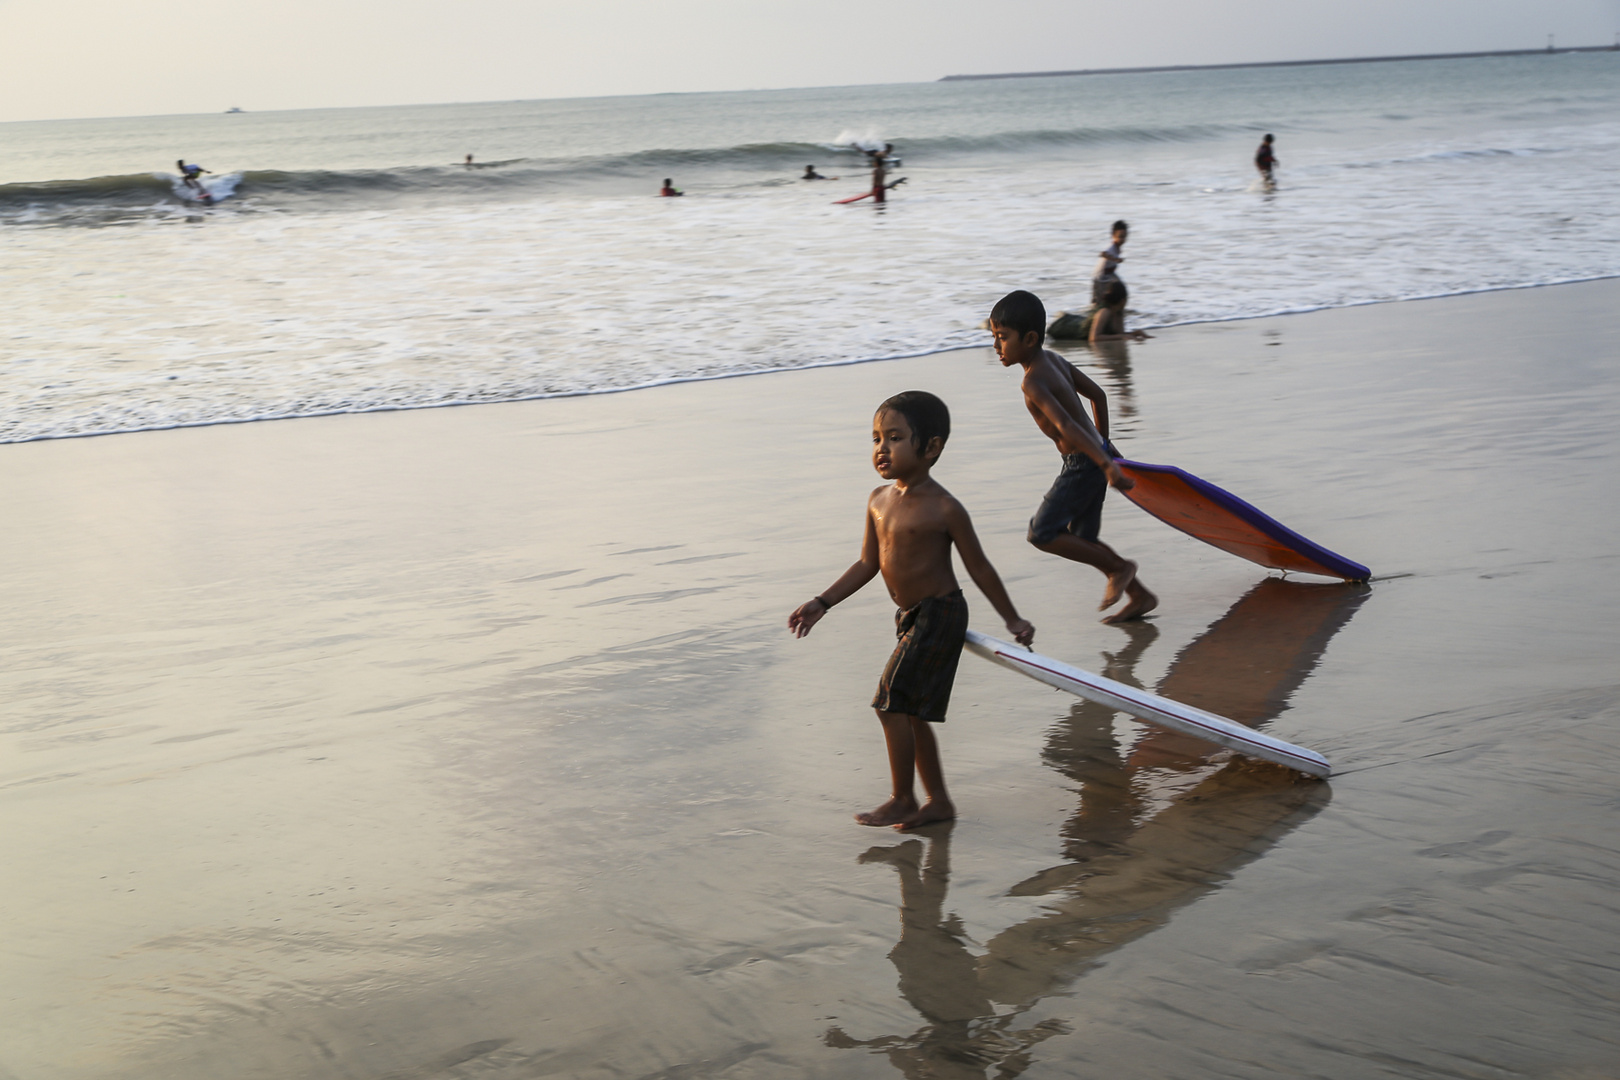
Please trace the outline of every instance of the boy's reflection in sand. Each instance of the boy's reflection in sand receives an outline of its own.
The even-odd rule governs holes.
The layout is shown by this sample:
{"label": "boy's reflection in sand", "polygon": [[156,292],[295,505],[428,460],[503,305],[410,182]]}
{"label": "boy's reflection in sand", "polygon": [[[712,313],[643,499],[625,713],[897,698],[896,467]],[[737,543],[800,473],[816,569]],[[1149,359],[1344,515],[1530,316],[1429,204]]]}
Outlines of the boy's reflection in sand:
{"label": "boy's reflection in sand", "polygon": [[921,839],[911,839],[892,847],[872,847],[859,858],[862,863],[888,863],[899,872],[901,898],[901,937],[889,955],[898,970],[900,993],[928,1022],[910,1038],[890,1037],[856,1041],[834,1026],[824,1037],[828,1045],[842,1048],[865,1047],[883,1051],[903,1076],[936,1080],[984,1078],[987,1067],[998,1066],[997,1078],[1015,1076],[1029,1065],[1028,1048],[1067,1029],[1051,1020],[1018,1030],[1014,1025],[1023,1007],[1000,1016],[981,983],[980,960],[969,951],[960,919],[944,910],[948,883],[951,822],[928,829],[927,848]]}
{"label": "boy's reflection in sand", "polygon": [[[1116,739],[1112,709],[1080,701],[1049,735],[1044,762],[1080,784],[1080,805],[1062,828],[1064,861],[1010,887],[1009,895],[1052,897],[1040,913],[995,935],[977,956],[970,952],[959,919],[946,913],[950,831],[931,829],[927,839],[866,851],[861,862],[888,862],[900,873],[902,934],[890,956],[900,973],[900,993],[927,1021],[912,1035],[855,1040],[836,1027],[826,1033],[828,1045],[882,1051],[906,1077],[1011,1078],[1030,1065],[1030,1048],[1065,1029],[1053,1020],[1019,1028],[1017,1019],[1046,996],[1063,990],[1100,956],[1165,924],[1176,910],[1213,890],[1328,803],[1329,787],[1277,766],[1239,759],[1205,744],[1149,729],[1123,754]],[[1179,653],[1159,686],[1160,692],[1257,727],[1279,715],[1317,664],[1328,642],[1367,596],[1365,587],[1304,584],[1269,578],[1248,591],[1223,617]],[[1140,626],[1120,652],[1106,658],[1105,675],[1134,685],[1133,666],[1159,635],[1152,626]]]}

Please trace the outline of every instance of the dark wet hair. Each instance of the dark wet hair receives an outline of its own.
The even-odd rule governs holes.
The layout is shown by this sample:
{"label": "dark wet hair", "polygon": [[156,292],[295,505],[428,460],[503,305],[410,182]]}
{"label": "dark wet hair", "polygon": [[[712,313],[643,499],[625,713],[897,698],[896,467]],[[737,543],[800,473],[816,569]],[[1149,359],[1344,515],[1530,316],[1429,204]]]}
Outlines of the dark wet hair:
{"label": "dark wet hair", "polygon": [[1128,300],[1128,291],[1123,281],[1115,278],[1106,282],[1101,288],[1099,298],[1101,305],[1107,307],[1122,305]]}
{"label": "dark wet hair", "polygon": [[1267,133],[1262,140],[1265,142],[1270,142],[1275,140],[1273,134]]}
{"label": "dark wet hair", "polygon": [[942,445],[948,440],[950,433],[950,415],[947,407],[941,399],[927,391],[911,390],[890,397],[879,406],[877,412],[894,411],[905,417],[912,430],[914,442],[920,452],[925,453],[934,438],[939,438]]}
{"label": "dark wet hair", "polygon": [[1033,294],[1024,290],[1018,290],[1004,296],[993,308],[989,318],[992,323],[1011,329],[1020,336],[1032,330],[1038,333],[1040,342],[1045,342],[1046,312],[1043,303]]}
{"label": "dark wet hair", "polygon": [[1124,231],[1128,231],[1129,229],[1128,223],[1122,219],[1114,222],[1111,228],[1110,232]]}

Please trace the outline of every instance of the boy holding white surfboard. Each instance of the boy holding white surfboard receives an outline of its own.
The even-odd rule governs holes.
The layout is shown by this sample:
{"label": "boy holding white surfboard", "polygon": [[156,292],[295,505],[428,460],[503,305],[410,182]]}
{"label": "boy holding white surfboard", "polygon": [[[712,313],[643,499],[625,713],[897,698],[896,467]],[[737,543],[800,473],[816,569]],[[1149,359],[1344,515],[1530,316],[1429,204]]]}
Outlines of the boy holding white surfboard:
{"label": "boy holding white surfboard", "polygon": [[[897,642],[872,704],[883,727],[892,780],[892,797],[874,810],[855,815],[859,824],[907,830],[956,817],[946,789],[937,743],[929,724],[943,722],[967,629],[967,605],[952,568],[951,548],[954,544],[968,572],[1021,645],[1033,642],[1034,627],[1018,615],[996,572],[984,554],[965,508],[930,475],[950,433],[949,411],[940,399],[923,391],[907,391],[881,404],[873,421],[873,464],[880,476],[893,483],[875,489],[869,497],[861,556],[824,592],[791,612],[787,628],[801,638],[833,607],[880,573],[896,605]],[[920,777],[927,799],[920,805],[915,798],[914,777]]]}
{"label": "boy holding white surfboard", "polygon": [[[1112,624],[1140,618],[1157,606],[1157,598],[1137,577],[1137,563],[1124,558],[1099,539],[1101,508],[1109,486],[1128,491],[1135,483],[1123,473],[1107,449],[1108,417],[1105,391],[1062,357],[1043,348],[1047,313],[1038,297],[1019,289],[996,303],[989,320],[997,354],[1005,367],[1021,366],[1025,372],[1021,387],[1027,407],[1039,429],[1056,445],[1063,457],[1063,468],[1030,523],[1028,541],[1038,549],[1098,568],[1108,578],[1100,610],[1106,610],[1123,599],[1129,600],[1120,610],[1101,621]],[[1090,400],[1096,423],[1088,416],[1080,398]]]}

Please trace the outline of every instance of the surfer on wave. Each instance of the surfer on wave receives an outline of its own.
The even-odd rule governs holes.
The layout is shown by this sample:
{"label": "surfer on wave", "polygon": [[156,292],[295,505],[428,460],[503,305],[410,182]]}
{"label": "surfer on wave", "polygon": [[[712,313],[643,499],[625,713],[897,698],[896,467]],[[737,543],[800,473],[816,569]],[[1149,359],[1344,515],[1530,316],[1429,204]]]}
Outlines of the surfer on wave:
{"label": "surfer on wave", "polygon": [[194,163],[188,165],[182,158],[175,162],[184,185],[196,193],[197,198],[208,199],[209,195],[203,187],[200,180],[200,174],[211,172]]}
{"label": "surfer on wave", "polygon": [[[874,810],[855,815],[859,824],[907,830],[956,817],[945,785],[937,744],[930,723],[943,723],[967,631],[968,608],[952,566],[953,543],[964,567],[1021,645],[1033,642],[1034,627],[1018,615],[998,575],[983,552],[965,508],[930,475],[950,434],[949,411],[941,399],[923,391],[908,391],[884,401],[873,420],[873,464],[880,476],[892,482],[876,489],[869,498],[860,558],[822,594],[797,607],[788,617],[788,629],[801,639],[838,603],[855,593],[880,572],[896,606],[896,644],[872,703],[883,729],[891,773],[892,797]],[[919,806],[913,789],[919,777],[928,800]]]}

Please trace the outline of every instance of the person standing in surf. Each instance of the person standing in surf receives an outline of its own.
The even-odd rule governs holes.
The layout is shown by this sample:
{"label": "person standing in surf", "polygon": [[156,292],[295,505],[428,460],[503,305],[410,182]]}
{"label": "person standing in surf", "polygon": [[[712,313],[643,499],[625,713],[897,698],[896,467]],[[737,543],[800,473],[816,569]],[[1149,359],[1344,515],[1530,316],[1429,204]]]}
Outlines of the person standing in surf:
{"label": "person standing in surf", "polygon": [[1274,170],[1279,163],[1274,153],[1274,136],[1268,132],[1264,137],[1255,154],[1255,165],[1265,185],[1269,187],[1275,185]]}
{"label": "person standing in surf", "polygon": [[1109,282],[1118,281],[1117,268],[1125,259],[1121,249],[1128,239],[1129,227],[1125,220],[1116,220],[1111,227],[1111,244],[1099,253],[1099,260],[1094,270],[1092,281],[1092,303],[1096,308],[1102,305],[1102,292]]}
{"label": "person standing in surf", "polygon": [[[1101,621],[1111,625],[1140,618],[1157,606],[1157,598],[1137,577],[1138,564],[1121,556],[1099,538],[1101,510],[1109,486],[1128,491],[1135,483],[1119,469],[1107,445],[1109,423],[1105,391],[1056,352],[1044,349],[1046,314],[1043,303],[1030,292],[1019,290],[1007,295],[994,306],[989,321],[997,354],[1004,367],[1020,366],[1025,371],[1021,386],[1027,408],[1041,432],[1051,439],[1063,456],[1063,468],[1029,524],[1028,540],[1037,549],[1098,568],[1108,579],[1099,609],[1104,611],[1126,598],[1126,606]],[[1089,400],[1095,421],[1087,415],[1080,398]]]}
{"label": "person standing in surf", "polygon": [[888,152],[892,149],[892,144],[886,144],[882,150],[867,151],[872,165],[872,195],[874,202],[881,203],[886,202],[886,160]]}
{"label": "person standing in surf", "polygon": [[[872,704],[883,729],[891,775],[891,798],[873,810],[855,815],[861,825],[907,830],[955,818],[955,809],[946,790],[937,742],[930,725],[944,721],[967,628],[968,608],[952,566],[951,551],[953,544],[965,568],[1020,644],[1031,644],[1035,627],[1019,616],[993,566],[985,556],[965,508],[930,475],[951,432],[948,408],[937,396],[921,391],[907,391],[882,402],[873,420],[873,465],[888,483],[869,496],[860,557],[829,588],[790,613],[787,626],[796,637],[803,638],[835,605],[855,593],[880,573],[898,609],[895,618],[898,642],[884,671]],[[927,800],[919,805],[913,786],[919,777]]]}

